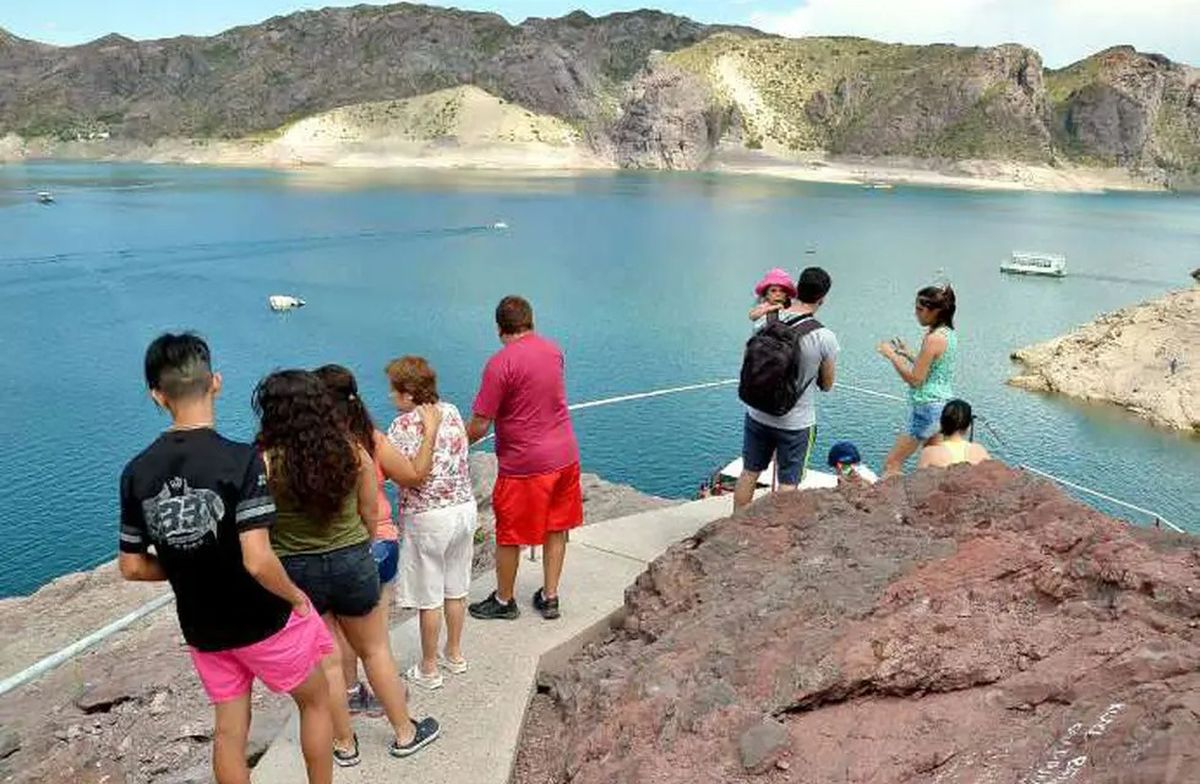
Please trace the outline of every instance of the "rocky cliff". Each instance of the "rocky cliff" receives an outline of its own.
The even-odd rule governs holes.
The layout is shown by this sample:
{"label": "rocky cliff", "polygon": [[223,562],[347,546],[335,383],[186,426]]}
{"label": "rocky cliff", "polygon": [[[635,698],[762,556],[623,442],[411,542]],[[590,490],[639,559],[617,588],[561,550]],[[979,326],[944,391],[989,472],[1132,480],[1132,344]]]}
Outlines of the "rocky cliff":
{"label": "rocky cliff", "polygon": [[[749,149],[785,159],[808,153],[944,161],[990,161],[1123,167],[1161,186],[1200,185],[1200,71],[1157,56],[1117,47],[1058,71],[1046,71],[1037,52],[1015,44],[987,48],[893,45],[852,38],[781,39],[743,28],[702,25],[682,17],[646,10],[594,18],[580,11],[558,19],[531,19],[514,26],[495,14],[401,4],[301,12],[213,35],[136,42],[114,34],[80,46],[55,48],[0,33],[0,139],[51,137],[65,140],[150,141],[166,138],[228,139],[271,135],[301,119],[342,107],[408,99],[470,84],[509,104],[567,123],[590,150],[616,166],[698,169],[720,148]],[[26,155],[55,150],[35,144]]]}
{"label": "rocky cliff", "polygon": [[1130,47],[1112,48],[1062,70],[1047,73],[1046,83],[1053,113],[1052,131],[1057,145],[1066,156],[1108,165],[1130,166],[1160,171],[1177,178],[1196,178],[1200,173],[1200,71],[1157,55],[1139,53]]}
{"label": "rocky cliff", "polygon": [[992,462],[981,466],[927,471],[876,486],[778,495],[755,504],[743,515],[715,522],[657,559],[627,592],[623,627],[578,655],[535,702],[516,770],[519,784],[638,782],[648,784],[759,781],[863,784],[1105,781],[1184,782],[1200,780],[1200,551],[1193,537],[1132,528],[1073,501],[1051,485]]}
{"label": "rocky cliff", "polygon": [[1200,287],[1171,293],[1165,297],[1104,315],[1062,337],[1016,351],[1012,357],[1022,369],[1009,383],[1026,389],[1058,393],[1086,401],[1113,403],[1161,426],[1200,434]]}

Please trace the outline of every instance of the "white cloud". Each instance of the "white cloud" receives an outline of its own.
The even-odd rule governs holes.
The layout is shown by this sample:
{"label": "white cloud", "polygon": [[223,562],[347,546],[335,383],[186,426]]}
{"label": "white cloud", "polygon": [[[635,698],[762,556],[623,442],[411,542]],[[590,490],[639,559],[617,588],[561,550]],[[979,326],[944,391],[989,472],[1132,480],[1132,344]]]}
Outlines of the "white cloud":
{"label": "white cloud", "polygon": [[1160,52],[1172,58],[1200,66],[1200,0],[809,0],[788,12],[751,14],[751,24],[764,30],[790,36],[823,35],[854,35],[886,41],[910,43],[950,42],[965,45],[991,45],[1008,42],[1022,43],[1038,50],[1049,67],[1060,67],[1113,45],[1131,44],[1144,51]]}

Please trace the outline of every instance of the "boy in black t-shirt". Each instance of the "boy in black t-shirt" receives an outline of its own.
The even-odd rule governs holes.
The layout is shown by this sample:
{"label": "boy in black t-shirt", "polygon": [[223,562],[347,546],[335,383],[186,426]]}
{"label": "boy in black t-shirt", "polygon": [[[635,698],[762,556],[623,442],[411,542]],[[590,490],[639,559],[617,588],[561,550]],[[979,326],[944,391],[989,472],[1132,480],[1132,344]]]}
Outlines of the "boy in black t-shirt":
{"label": "boy in black t-shirt", "polygon": [[153,401],[172,415],[172,426],[127,465],[120,479],[121,510],[119,568],[125,580],[169,581],[174,591],[179,622],[200,678],[215,708],[213,765],[217,784],[250,784],[246,747],[251,714],[250,693],[255,676],[274,691],[290,693],[300,710],[302,746],[310,784],[329,784],[332,779],[332,735],[328,686],[318,662],[333,649],[332,638],[302,591],[291,581],[272,549],[268,532],[275,519],[275,505],[268,490],[263,460],[252,446],[227,440],[214,431],[214,400],[221,387],[221,377],[212,372],[209,347],[193,334],[164,334],[151,343],[145,355],[145,376]]}

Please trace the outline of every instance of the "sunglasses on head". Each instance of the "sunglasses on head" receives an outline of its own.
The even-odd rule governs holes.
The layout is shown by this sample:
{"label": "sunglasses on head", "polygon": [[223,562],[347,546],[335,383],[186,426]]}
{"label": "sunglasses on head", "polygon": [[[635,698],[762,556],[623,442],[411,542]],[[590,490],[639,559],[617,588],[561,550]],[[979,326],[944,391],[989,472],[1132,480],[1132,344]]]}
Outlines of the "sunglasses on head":
{"label": "sunglasses on head", "polygon": [[916,303],[917,307],[924,309],[935,309],[936,305],[931,301],[922,299],[918,299]]}

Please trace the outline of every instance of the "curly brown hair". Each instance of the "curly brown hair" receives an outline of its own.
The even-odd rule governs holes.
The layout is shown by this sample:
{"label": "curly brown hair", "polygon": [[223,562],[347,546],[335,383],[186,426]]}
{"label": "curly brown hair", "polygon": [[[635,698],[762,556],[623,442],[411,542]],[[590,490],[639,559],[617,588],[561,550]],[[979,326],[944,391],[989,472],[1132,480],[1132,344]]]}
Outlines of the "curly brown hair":
{"label": "curly brown hair", "polygon": [[267,455],[272,493],[297,504],[307,513],[320,520],[328,520],[339,512],[356,486],[359,469],[358,458],[349,433],[326,386],[316,374],[302,370],[283,370],[272,373],[260,381],[253,394],[252,405],[261,422],[256,444]]}
{"label": "curly brown hair", "polygon": [[436,373],[424,358],[415,356],[406,356],[390,361],[385,370],[393,389],[398,392],[410,394],[417,405],[421,405],[439,402]]}
{"label": "curly brown hair", "polygon": [[373,457],[375,456],[375,442],[374,437],[376,429],[370,414],[362,400],[353,373],[342,365],[328,364],[318,368],[314,372],[327,387],[339,412],[349,430],[359,444]]}

